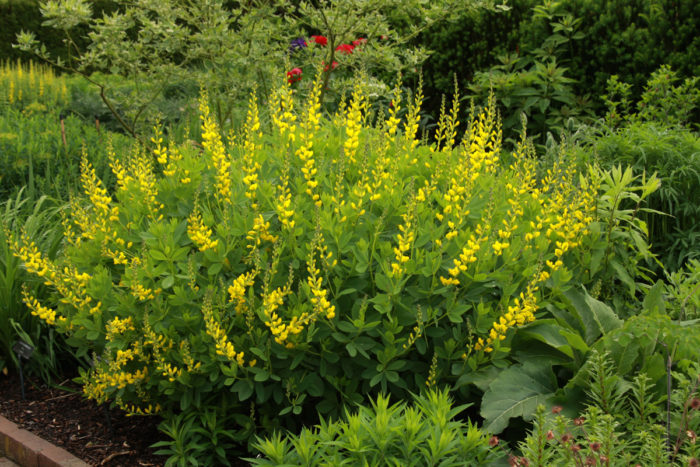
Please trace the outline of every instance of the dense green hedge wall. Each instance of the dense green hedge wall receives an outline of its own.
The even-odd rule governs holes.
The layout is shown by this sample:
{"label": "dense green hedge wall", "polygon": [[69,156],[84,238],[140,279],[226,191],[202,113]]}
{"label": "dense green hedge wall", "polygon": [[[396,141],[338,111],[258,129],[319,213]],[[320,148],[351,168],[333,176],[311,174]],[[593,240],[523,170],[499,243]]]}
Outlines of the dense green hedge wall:
{"label": "dense green hedge wall", "polygon": [[[582,40],[574,41],[568,53],[559,59],[569,68],[568,75],[577,80],[576,90],[579,95],[590,94],[598,106],[602,106],[601,96],[605,91],[605,83],[611,74],[618,74],[621,80],[634,85],[633,95],[639,95],[649,75],[662,64],[670,64],[682,77],[700,75],[700,3],[696,0],[572,0],[559,3],[558,13],[569,13],[582,20],[578,29],[586,35]],[[423,67],[426,96],[434,96],[428,107],[439,107],[441,94],[450,95],[453,87],[452,74],[456,73],[463,86],[471,79],[475,71],[484,70],[495,64],[498,54],[531,51],[539,47],[552,32],[547,21],[534,18],[532,6],[543,4],[543,0],[509,0],[510,11],[503,13],[481,12],[472,13],[447,26],[442,25],[424,33],[416,40],[434,52]]]}
{"label": "dense green hedge wall", "polygon": [[505,12],[476,11],[468,14],[456,21],[446,24],[442,23],[425,31],[416,39],[416,43],[422,45],[433,52],[422,68],[426,101],[426,108],[435,110],[439,109],[442,94],[452,95],[455,74],[462,89],[472,79],[475,72],[489,68],[496,63],[496,58],[499,54],[514,51],[519,47],[518,29],[520,24],[527,21],[532,13],[531,9],[537,0],[515,0],[510,2],[511,9]]}
{"label": "dense green hedge wall", "polygon": [[606,81],[611,74],[617,74],[626,82],[633,84],[638,96],[650,74],[663,64],[668,64],[683,77],[700,75],[700,37],[697,33],[700,29],[700,2],[693,0],[576,0],[566,3],[565,8],[582,21],[581,31],[585,33],[585,38],[576,43],[573,56],[569,57],[572,76],[579,80],[578,89],[599,97],[604,91]]}

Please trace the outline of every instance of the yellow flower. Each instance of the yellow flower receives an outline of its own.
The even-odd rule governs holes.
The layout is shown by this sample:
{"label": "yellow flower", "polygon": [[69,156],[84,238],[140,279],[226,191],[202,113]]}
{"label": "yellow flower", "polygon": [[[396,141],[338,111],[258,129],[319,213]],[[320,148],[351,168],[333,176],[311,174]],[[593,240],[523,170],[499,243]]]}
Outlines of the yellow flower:
{"label": "yellow flower", "polygon": [[213,233],[211,229],[204,225],[200,212],[196,210],[189,215],[187,226],[187,230],[188,236],[199,249],[200,251],[204,251],[215,248],[218,244],[218,240],[212,240]]}

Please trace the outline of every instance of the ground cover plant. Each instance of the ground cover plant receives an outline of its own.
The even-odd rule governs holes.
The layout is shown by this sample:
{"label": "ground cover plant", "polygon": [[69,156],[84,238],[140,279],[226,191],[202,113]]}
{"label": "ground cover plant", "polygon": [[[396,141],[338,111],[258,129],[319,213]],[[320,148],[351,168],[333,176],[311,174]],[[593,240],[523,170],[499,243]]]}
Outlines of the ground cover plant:
{"label": "ground cover plant", "polygon": [[[270,99],[271,128],[262,128],[255,94],[250,97],[246,122],[240,134],[223,139],[209,108],[206,91],[200,102],[203,148],[166,143],[158,130],[152,138],[153,152],[111,153],[110,165],[117,182],[113,195],[103,186],[86,156],[81,167],[82,196],[73,198],[63,223],[66,247],[53,261],[41,252],[28,234],[13,235],[12,248],[28,270],[57,292],[52,299],[40,302],[28,292],[23,298],[32,313],[63,332],[83,357],[92,357],[95,367],[82,371],[85,395],[101,402],[109,401],[134,414],[158,413],[165,418],[161,428],[174,439],[165,449],[172,462],[225,462],[235,442],[247,442],[256,431],[296,427],[299,421],[340,414],[344,404],[362,402],[367,395],[387,391],[400,397],[438,383],[459,381],[465,395],[472,391],[468,376],[481,368],[503,369],[514,359],[510,347],[516,329],[534,323],[524,339],[536,346],[538,342],[569,358],[571,367],[596,337],[619,325],[616,316],[583,294],[585,306],[570,305],[559,313],[603,321],[587,332],[547,311],[566,290],[578,297],[574,284],[597,282],[604,271],[589,260],[609,253],[610,229],[618,232],[617,194],[606,217],[600,218],[595,203],[599,188],[623,190],[636,178],[622,171],[607,183],[603,172],[580,172],[560,159],[539,179],[532,147],[524,137],[507,163],[502,161],[500,123],[492,103],[469,121],[463,143],[455,148],[459,97],[441,118],[434,144],[427,146],[416,140],[422,94],[405,97],[397,86],[387,118],[374,127],[368,119],[371,108],[360,78],[351,98],[330,121],[321,120],[318,84],[299,109],[288,81]],[[487,391],[489,429],[500,429],[518,412]],[[520,377],[534,368],[520,365],[502,377]],[[640,201],[657,187],[652,177],[637,197]],[[552,363],[536,367],[536,372],[551,372]],[[397,118],[405,104],[406,119]],[[560,332],[564,341],[547,336]]]}

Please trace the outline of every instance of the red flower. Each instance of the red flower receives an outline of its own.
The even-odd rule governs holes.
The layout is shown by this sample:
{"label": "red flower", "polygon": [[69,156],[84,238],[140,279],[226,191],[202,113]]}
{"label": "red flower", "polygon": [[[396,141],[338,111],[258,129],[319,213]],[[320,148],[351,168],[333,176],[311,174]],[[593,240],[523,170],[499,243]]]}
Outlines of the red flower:
{"label": "red flower", "polygon": [[287,72],[287,77],[288,81],[290,84],[295,82],[301,80],[302,76],[302,70],[299,68],[295,68]]}
{"label": "red flower", "polygon": [[499,443],[499,438],[495,435],[490,438],[488,443],[490,447],[494,447],[498,445]]}
{"label": "red flower", "polygon": [[359,38],[359,39],[352,41],[352,45],[355,46],[359,46],[366,43],[368,39],[364,38]]}
{"label": "red flower", "polygon": [[557,405],[552,407],[551,412],[554,414],[559,414],[563,409],[563,407]]}
{"label": "red flower", "polygon": [[[333,70],[338,66],[338,62],[334,60],[332,63],[331,68]],[[322,62],[322,65],[324,65],[324,71],[328,71],[329,69],[328,65],[325,65],[325,62]]]}
{"label": "red flower", "polygon": [[335,48],[336,51],[346,54],[350,54],[354,51],[352,50],[356,47],[354,45],[346,44],[342,44]]}
{"label": "red flower", "polygon": [[326,46],[327,44],[327,38],[324,36],[312,35],[311,38],[311,40],[317,44],[322,46]]}

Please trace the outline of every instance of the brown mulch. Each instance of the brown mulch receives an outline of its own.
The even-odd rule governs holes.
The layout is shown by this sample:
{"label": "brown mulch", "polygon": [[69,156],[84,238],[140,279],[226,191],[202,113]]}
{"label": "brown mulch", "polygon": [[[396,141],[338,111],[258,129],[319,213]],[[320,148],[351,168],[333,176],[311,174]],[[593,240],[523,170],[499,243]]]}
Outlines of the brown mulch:
{"label": "brown mulch", "polygon": [[0,414],[25,429],[54,444],[63,448],[91,465],[115,467],[162,466],[167,458],[153,454],[156,449],[149,447],[154,443],[167,438],[156,429],[160,419],[156,417],[126,417],[124,413],[114,409],[110,410],[85,399],[76,384],[66,381],[60,384],[77,392],[70,392],[45,386],[32,381],[25,381],[26,400],[22,401],[19,375],[4,376],[0,373]]}

